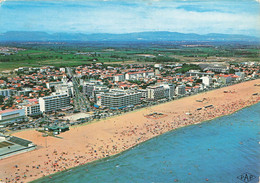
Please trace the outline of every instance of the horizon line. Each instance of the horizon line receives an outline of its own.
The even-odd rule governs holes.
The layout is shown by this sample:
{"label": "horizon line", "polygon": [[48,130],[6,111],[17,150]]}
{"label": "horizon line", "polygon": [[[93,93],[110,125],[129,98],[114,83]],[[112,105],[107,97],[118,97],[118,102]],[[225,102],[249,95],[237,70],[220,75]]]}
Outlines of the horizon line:
{"label": "horizon line", "polygon": [[227,35],[237,35],[244,36],[255,37],[260,38],[260,35],[253,35],[243,34],[235,33],[237,34],[221,33],[214,32],[203,34],[202,34],[191,32],[187,33],[183,32],[169,31],[152,31],[154,30],[148,31],[140,31],[134,32],[118,33],[100,32],[95,33],[95,32],[90,33],[78,32],[70,32],[60,31],[55,32],[49,31],[43,31],[37,30],[33,31],[27,30],[8,30],[10,31],[0,32],[0,35],[2,35],[9,32],[40,32],[50,34],[64,33],[69,34],[84,34],[88,35],[97,34],[104,34],[121,35],[126,34],[143,33],[161,32],[173,33],[188,34],[204,35],[214,34]]}

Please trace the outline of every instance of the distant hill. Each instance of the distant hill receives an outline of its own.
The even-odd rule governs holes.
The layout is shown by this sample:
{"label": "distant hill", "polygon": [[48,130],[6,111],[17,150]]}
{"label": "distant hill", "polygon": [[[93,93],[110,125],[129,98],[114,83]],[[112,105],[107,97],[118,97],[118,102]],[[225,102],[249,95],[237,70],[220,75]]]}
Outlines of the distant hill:
{"label": "distant hill", "polygon": [[72,33],[57,33],[51,34],[44,32],[39,32],[35,31],[31,32],[21,31],[11,31],[1,34],[0,35],[0,41],[2,42],[17,41],[21,42],[32,41],[240,41],[255,42],[259,42],[260,38],[255,37],[251,36],[240,35],[230,34],[217,34],[213,33],[204,35],[195,34],[191,33],[187,34],[182,33],[161,31],[155,32],[144,32],[134,33],[118,34],[98,33],[94,34]]}

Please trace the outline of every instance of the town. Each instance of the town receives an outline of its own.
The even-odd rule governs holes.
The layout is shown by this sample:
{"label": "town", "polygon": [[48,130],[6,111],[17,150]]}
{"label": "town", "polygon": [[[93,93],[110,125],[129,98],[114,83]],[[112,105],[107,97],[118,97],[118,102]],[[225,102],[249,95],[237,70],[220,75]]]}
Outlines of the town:
{"label": "town", "polygon": [[60,1],[14,0],[0,0],[0,78],[0,183],[32,183],[60,182],[64,183],[107,182],[163,182],[189,183],[204,182],[259,182],[259,161],[260,91],[260,47],[259,10],[260,0],[227,1],[185,0],[136,0],[132,1],[120,0],[64,0]]}
{"label": "town", "polygon": [[8,72],[2,72],[0,79],[0,132],[4,133],[29,128],[35,128],[47,131],[54,135],[58,134],[69,129],[69,126],[75,125],[101,119],[142,108],[173,100],[242,82],[259,78],[260,74],[259,72],[260,66],[258,62],[242,62],[235,64],[200,63],[196,64],[175,62],[169,64],[157,63],[140,64],[136,63],[132,64],[105,64],[96,62],[90,64],[73,67],[57,67],[53,66],[35,67],[20,67]]}

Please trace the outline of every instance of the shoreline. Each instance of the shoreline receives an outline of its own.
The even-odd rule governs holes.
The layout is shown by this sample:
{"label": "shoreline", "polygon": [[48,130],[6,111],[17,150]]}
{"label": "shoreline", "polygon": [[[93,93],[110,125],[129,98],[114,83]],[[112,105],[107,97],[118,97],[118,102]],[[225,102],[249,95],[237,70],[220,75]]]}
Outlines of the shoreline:
{"label": "shoreline", "polygon": [[[20,168],[26,163],[18,163],[24,160],[30,160],[37,165],[42,165],[39,169],[46,170],[46,173],[34,168],[27,172],[33,176],[13,178],[20,182],[27,182],[39,179],[44,176],[50,176],[54,174],[69,170],[76,167],[113,157],[133,148],[151,139],[180,128],[192,125],[197,125],[221,117],[232,114],[242,109],[250,106],[259,102],[259,96],[252,96],[252,93],[259,91],[259,87],[253,85],[260,82],[259,79],[210,91],[168,102],[144,108],[107,119],[103,119],[96,122],[85,125],[76,126],[68,132],[59,135],[65,139],[58,139],[46,138],[51,142],[48,148],[43,147],[45,139],[41,137],[34,130],[16,133],[18,136],[25,138],[29,136],[32,140],[38,137],[38,149],[31,152],[18,155],[4,159],[0,163],[0,168],[9,165],[4,174],[5,175],[15,169],[6,162],[12,159],[19,165],[19,169],[16,173],[21,172]],[[156,119],[148,119],[143,115],[157,111],[167,114],[167,117]],[[204,109],[200,112],[195,110],[198,106],[211,104],[214,103],[214,109]],[[222,92],[228,88],[237,90],[234,94],[239,96],[230,98],[231,93],[225,94]],[[208,96],[208,103],[198,103],[195,99]],[[48,161],[52,163],[51,168],[48,163],[44,164],[47,161],[38,160],[47,153]],[[103,144],[113,145],[112,149],[108,147],[104,149]],[[191,112],[193,116],[186,116],[187,112]],[[75,145],[78,145],[74,151],[70,152],[72,147],[75,148]],[[53,161],[60,165],[53,167]],[[63,166],[67,161],[70,160],[68,166]],[[7,182],[12,179],[2,180]],[[58,152],[62,152],[59,158]],[[224,106],[228,110],[223,110]],[[33,155],[32,160],[29,155]],[[3,174],[0,174],[0,178],[2,178]],[[63,143],[60,147],[59,143]],[[64,145],[68,145],[67,149]],[[51,150],[53,152],[50,156]],[[103,155],[109,155],[108,157]]]}
{"label": "shoreline", "polygon": [[221,116],[216,117],[212,119],[203,121],[195,124],[191,124],[184,126],[173,129],[162,134],[160,134],[144,141],[137,144],[127,149],[116,154],[112,155],[108,157],[101,158],[78,166],[69,168],[66,170],[61,171],[47,176],[46,177],[42,177],[38,179],[36,179],[32,181],[29,182],[33,183],[39,181],[48,177],[50,177],[61,174],[67,172],[74,171],[72,170],[83,166],[84,166],[96,163],[103,161],[105,161],[111,158],[115,158],[121,155],[121,154],[131,150],[136,147],[142,144],[147,142],[148,141],[159,137],[168,133],[170,133],[177,130],[188,127],[198,125],[205,123],[210,122],[216,119],[227,116],[231,115],[239,111],[257,104],[260,102],[259,100],[258,102],[251,105],[246,106],[233,112],[233,113]]}

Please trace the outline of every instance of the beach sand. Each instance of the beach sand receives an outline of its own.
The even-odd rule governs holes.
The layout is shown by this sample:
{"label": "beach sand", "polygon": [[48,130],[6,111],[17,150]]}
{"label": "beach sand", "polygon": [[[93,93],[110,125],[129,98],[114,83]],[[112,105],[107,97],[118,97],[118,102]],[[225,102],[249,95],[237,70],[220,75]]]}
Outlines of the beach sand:
{"label": "beach sand", "polygon": [[[42,137],[42,133],[38,132],[34,130],[18,132],[12,135],[23,138],[31,141],[37,145],[37,149],[26,153],[20,154],[0,160],[0,179],[5,182],[28,182],[46,176],[50,177],[51,182],[51,174],[61,171],[93,161],[102,158],[117,154],[138,144],[168,131],[184,126],[198,123],[221,116],[230,114],[247,106],[257,103],[260,99],[260,95],[251,95],[260,92],[260,86],[255,86],[255,84],[260,84],[260,79],[258,79],[215,90],[197,95],[184,98],[170,102],[142,109],[86,125],[74,127],[69,131],[58,135],[63,138],[47,137]],[[156,118],[151,117],[147,118],[146,115],[150,114],[155,112],[165,114]],[[203,108],[213,104],[213,107]],[[202,108],[200,111],[196,109]]]}

